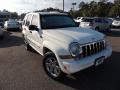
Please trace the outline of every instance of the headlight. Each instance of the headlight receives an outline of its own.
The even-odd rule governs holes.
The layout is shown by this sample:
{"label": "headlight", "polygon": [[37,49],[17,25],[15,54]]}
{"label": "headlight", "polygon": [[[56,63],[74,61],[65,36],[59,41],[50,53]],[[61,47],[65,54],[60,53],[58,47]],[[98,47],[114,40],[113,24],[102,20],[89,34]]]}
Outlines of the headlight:
{"label": "headlight", "polygon": [[73,43],[71,43],[69,47],[69,50],[72,56],[75,57],[79,55],[80,55],[81,49],[79,43],[75,42]]}

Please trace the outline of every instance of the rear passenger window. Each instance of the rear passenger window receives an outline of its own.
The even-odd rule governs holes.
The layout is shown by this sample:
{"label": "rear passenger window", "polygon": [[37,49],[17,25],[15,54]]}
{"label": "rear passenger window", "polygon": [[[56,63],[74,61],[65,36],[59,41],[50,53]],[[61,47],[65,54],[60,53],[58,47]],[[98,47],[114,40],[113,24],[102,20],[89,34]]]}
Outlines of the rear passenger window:
{"label": "rear passenger window", "polygon": [[27,24],[26,23],[27,16],[25,16],[22,24],[23,25]]}
{"label": "rear passenger window", "polygon": [[32,20],[32,15],[28,15],[27,19],[26,20],[25,26],[29,26],[30,24],[31,18]]}
{"label": "rear passenger window", "polygon": [[37,15],[33,15],[32,21],[32,25],[38,26],[38,16]]}
{"label": "rear passenger window", "polygon": [[25,21],[24,19],[22,24],[25,25]]}

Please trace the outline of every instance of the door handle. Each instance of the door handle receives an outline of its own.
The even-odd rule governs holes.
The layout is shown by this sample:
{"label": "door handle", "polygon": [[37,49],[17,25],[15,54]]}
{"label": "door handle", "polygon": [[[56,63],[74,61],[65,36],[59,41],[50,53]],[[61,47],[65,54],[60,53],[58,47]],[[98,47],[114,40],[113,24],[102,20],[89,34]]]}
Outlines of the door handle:
{"label": "door handle", "polygon": [[41,34],[40,37],[41,38],[43,38]]}
{"label": "door handle", "polygon": [[32,31],[29,32],[32,33]]}

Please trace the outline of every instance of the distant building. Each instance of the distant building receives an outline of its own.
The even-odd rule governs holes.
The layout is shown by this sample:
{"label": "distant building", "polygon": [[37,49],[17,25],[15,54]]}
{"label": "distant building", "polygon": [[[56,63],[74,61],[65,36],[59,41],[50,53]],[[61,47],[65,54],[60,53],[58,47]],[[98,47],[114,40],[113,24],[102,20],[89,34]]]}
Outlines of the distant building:
{"label": "distant building", "polygon": [[1,12],[0,10],[0,26],[4,27],[2,26],[4,26],[4,22],[10,18],[11,16],[12,15],[8,12]]}

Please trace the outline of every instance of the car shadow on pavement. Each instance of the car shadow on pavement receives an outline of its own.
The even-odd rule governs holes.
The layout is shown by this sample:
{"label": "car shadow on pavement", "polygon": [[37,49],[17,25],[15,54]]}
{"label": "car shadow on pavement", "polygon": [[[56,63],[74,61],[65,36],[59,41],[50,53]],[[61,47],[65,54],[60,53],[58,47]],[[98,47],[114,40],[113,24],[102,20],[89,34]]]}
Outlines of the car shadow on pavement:
{"label": "car shadow on pavement", "polygon": [[120,37],[120,29],[118,30],[111,30],[110,32],[104,33],[108,36],[117,37]]}
{"label": "car shadow on pavement", "polygon": [[19,45],[23,44],[23,38],[20,36],[13,35],[12,32],[6,31],[8,32],[4,31],[4,39],[2,40],[0,40],[0,48],[12,47],[13,46],[21,46]]}
{"label": "car shadow on pavement", "polygon": [[113,52],[113,55],[102,65],[95,68],[93,67],[90,68],[82,71],[70,76],[63,77],[63,79],[58,81],[59,82],[63,84],[76,90],[120,90],[120,62],[119,55],[120,57],[120,52]]}

